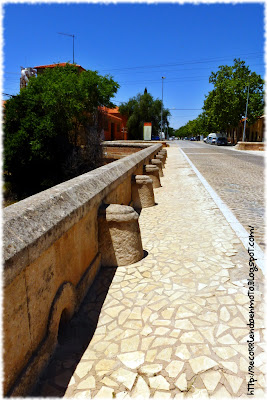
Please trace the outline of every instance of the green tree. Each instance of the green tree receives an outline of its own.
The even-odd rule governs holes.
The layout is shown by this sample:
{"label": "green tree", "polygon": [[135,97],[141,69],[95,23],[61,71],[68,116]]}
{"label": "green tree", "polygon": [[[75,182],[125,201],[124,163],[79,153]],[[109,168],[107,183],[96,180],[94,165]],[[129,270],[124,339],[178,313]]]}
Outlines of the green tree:
{"label": "green tree", "polygon": [[86,164],[85,168],[87,171],[96,167],[96,154],[99,153],[100,140],[91,136],[97,136],[97,114],[98,106],[114,107],[110,99],[114,96],[119,86],[110,76],[99,76],[96,71],[86,71],[79,73],[78,68],[72,65],[47,69],[37,77],[31,78],[27,87],[21,90],[19,94],[6,102],[4,118],[4,168],[6,180],[9,180],[13,188],[21,198],[45,189],[80,173],[81,168],[71,171],[70,167],[74,158],[79,156],[82,150],[78,145],[78,136],[82,133],[88,137],[88,145],[93,147],[91,153],[87,151]]}
{"label": "green tree", "polygon": [[[143,128],[144,122],[152,122],[152,135],[158,135],[161,129],[161,106],[162,102],[158,99],[154,100],[152,96],[145,91],[143,95],[139,94],[135,97],[131,98],[128,102],[120,104],[119,110],[122,115],[126,115],[128,119],[127,124],[127,128],[129,136],[129,139],[134,139],[143,140]],[[163,109],[163,129],[168,126],[168,121],[167,119],[170,114],[169,109]]]}
{"label": "green tree", "polygon": [[169,127],[168,130],[169,137],[175,136],[175,129],[171,127]]}
{"label": "green tree", "polygon": [[203,108],[206,116],[206,123],[214,131],[226,131],[227,128],[237,126],[239,122],[245,114],[248,88],[249,87],[248,123],[251,124],[259,117],[263,114],[264,106],[264,93],[263,89],[264,81],[261,76],[251,71],[244,61],[238,59],[234,59],[234,66],[219,66],[218,72],[212,72],[208,82],[213,84],[214,88],[206,97]]}

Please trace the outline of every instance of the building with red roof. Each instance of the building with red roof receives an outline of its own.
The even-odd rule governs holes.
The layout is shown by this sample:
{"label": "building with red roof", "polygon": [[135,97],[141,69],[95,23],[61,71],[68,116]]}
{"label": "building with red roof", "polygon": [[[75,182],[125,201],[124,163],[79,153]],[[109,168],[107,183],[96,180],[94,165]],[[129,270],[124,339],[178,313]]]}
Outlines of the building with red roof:
{"label": "building with red roof", "polygon": [[79,68],[79,72],[87,71],[84,68],[77,64],[68,63],[64,62],[65,63],[58,63],[46,65],[36,66],[33,68],[37,70],[37,76],[40,72],[41,74],[45,69],[50,68],[60,67],[64,67],[68,64],[69,65],[73,65]]}
{"label": "building with red roof", "polygon": [[105,107],[99,107],[100,108],[98,109],[104,113],[106,117],[104,125],[104,136],[105,140],[127,140],[128,138],[127,125],[127,119],[126,117],[121,115],[117,106],[113,109]]}
{"label": "building with red roof", "polygon": [[[117,106],[113,109],[105,107],[99,107],[99,111],[102,113],[104,122],[103,123],[104,127],[104,131],[102,137],[105,140],[128,140],[128,134],[126,125],[127,123],[127,118],[121,115]],[[80,73],[87,70],[77,64],[73,64],[64,62],[66,63],[58,63],[46,65],[36,66],[33,68],[37,70],[37,75],[43,72],[46,68],[65,67],[67,64],[76,66],[79,70]]]}

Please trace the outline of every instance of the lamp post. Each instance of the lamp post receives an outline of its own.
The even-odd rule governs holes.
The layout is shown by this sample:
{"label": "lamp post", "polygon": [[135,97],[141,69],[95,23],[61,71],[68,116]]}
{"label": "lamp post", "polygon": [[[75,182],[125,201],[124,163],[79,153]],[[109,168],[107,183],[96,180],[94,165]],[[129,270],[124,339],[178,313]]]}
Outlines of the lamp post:
{"label": "lamp post", "polygon": [[166,77],[163,76],[162,79],[162,97],[161,112],[161,135],[160,139],[162,140],[162,136],[163,122],[163,81]]}
{"label": "lamp post", "polygon": [[[250,82],[248,82],[248,86],[247,99],[246,106],[245,119],[244,123],[243,138],[242,140],[244,143],[245,139],[245,133],[246,127],[247,111],[248,106],[249,94],[249,90]],[[252,76],[251,75],[250,73],[248,77]]]}

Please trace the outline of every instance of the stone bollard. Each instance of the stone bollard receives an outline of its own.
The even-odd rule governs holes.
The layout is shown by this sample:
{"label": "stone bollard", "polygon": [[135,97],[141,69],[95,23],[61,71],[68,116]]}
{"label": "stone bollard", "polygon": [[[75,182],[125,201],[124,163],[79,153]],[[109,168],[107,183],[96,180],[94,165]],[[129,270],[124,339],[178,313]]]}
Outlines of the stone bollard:
{"label": "stone bollard", "polygon": [[167,157],[165,153],[162,153],[161,151],[157,154],[163,156],[163,161],[165,165],[166,159]]}
{"label": "stone bollard", "polygon": [[165,160],[167,157],[167,150],[165,149],[161,149],[159,153],[160,154],[166,155],[165,156]]}
{"label": "stone bollard", "polygon": [[98,229],[99,251],[101,254],[101,265],[105,267],[118,266],[126,266],[139,261],[143,258],[143,251],[140,230],[138,221],[139,215],[132,207],[118,204],[101,205],[98,215]]}
{"label": "stone bollard", "polygon": [[150,207],[155,205],[154,193],[153,188],[153,182],[152,180],[149,176],[145,175],[136,175],[132,177],[132,195],[133,207],[138,209]]}
{"label": "stone bollard", "polygon": [[163,168],[165,168],[164,163],[164,156],[163,155],[159,155],[159,154],[155,156],[155,158],[160,160],[162,162]]}
{"label": "stone bollard", "polygon": [[157,159],[153,159],[150,161],[152,165],[156,165],[159,169],[159,175],[160,177],[164,176],[163,173],[163,166],[161,161]]}
{"label": "stone bollard", "polygon": [[144,171],[145,175],[147,175],[152,179],[153,183],[153,188],[157,188],[162,186],[161,185],[159,173],[159,168],[155,165],[145,165],[144,167]]}

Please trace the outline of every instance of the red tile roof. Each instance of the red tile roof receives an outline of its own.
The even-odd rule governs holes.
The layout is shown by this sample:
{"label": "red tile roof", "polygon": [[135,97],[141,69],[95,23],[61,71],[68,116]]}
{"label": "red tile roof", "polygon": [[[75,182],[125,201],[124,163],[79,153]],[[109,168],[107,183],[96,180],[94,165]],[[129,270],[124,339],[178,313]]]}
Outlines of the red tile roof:
{"label": "red tile roof", "polygon": [[64,62],[66,63],[57,63],[48,65],[36,66],[33,68],[35,69],[52,68],[59,66],[62,67],[66,66],[67,64],[76,66],[76,67],[80,68],[85,71],[85,69],[79,65],[78,64],[74,64],[68,63]]}
{"label": "red tile roof", "polygon": [[117,107],[114,108],[100,107],[100,109],[108,113],[109,114],[119,114],[119,108]]}
{"label": "red tile roof", "polygon": [[117,107],[113,108],[115,109],[108,108],[106,109],[109,114],[118,114],[119,112],[119,108]]}

